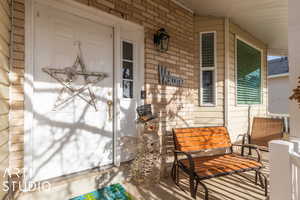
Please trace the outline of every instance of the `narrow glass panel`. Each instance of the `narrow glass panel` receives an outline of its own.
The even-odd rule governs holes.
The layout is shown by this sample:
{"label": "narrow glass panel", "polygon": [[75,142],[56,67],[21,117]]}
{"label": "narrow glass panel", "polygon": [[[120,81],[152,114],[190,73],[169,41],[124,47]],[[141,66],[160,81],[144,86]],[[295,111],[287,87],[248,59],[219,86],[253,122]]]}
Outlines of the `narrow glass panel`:
{"label": "narrow glass panel", "polygon": [[202,74],[202,96],[203,94],[202,100],[203,104],[214,104],[214,71],[203,71]]}
{"label": "narrow glass panel", "polygon": [[123,59],[129,60],[133,60],[133,45],[134,44],[130,43],[123,41]]}
{"label": "narrow glass panel", "polygon": [[124,61],[123,64],[123,79],[128,79],[133,80],[133,64],[132,62],[128,62]]}
{"label": "narrow glass panel", "polygon": [[123,80],[123,98],[133,98],[133,82],[128,80]]}

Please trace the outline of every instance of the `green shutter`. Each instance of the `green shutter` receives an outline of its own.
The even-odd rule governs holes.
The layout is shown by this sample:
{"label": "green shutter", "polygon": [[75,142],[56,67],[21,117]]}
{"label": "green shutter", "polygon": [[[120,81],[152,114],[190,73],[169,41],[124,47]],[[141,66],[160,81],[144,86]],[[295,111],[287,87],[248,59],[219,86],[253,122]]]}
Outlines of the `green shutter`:
{"label": "green shutter", "polygon": [[261,104],[261,52],[242,41],[237,39],[237,104]]}

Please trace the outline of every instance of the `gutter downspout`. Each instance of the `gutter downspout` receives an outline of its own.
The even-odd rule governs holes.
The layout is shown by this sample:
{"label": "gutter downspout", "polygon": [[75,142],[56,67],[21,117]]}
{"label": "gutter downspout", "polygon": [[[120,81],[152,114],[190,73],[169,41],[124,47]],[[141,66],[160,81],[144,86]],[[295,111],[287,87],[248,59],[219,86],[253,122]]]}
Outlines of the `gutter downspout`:
{"label": "gutter downspout", "polygon": [[225,41],[224,45],[225,55],[224,61],[225,65],[224,82],[224,124],[228,129],[229,125],[229,84],[230,86],[229,81],[230,70],[229,55],[230,50],[229,41],[230,32],[229,23],[230,25],[229,19],[227,16],[224,20],[224,36]]}

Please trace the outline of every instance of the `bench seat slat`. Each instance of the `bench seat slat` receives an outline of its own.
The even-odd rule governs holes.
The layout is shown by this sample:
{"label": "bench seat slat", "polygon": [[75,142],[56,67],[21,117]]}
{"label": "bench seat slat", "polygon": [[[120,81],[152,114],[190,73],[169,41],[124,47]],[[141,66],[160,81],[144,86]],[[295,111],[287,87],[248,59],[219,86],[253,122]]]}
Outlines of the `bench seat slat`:
{"label": "bench seat slat", "polygon": [[204,145],[200,146],[186,147],[181,147],[181,151],[190,152],[201,151],[205,149],[223,148],[227,148],[228,146],[223,144],[219,145],[221,144],[217,145],[216,144],[212,145]]}
{"label": "bench seat slat", "polygon": [[177,137],[206,137],[204,136],[211,137],[223,137],[228,135],[225,133],[212,133],[206,132],[208,133],[203,132],[199,133],[195,132],[193,133],[177,133]]}
{"label": "bench seat slat", "polygon": [[[183,137],[177,137],[177,141],[180,143],[189,143],[195,141],[202,143],[217,142],[223,141],[224,143],[224,137],[199,137],[195,136],[197,137],[191,137],[187,138]],[[228,139],[227,137],[226,139]]]}
{"label": "bench seat slat", "polygon": [[[249,171],[255,169],[261,168],[262,164],[256,161],[244,158],[234,154],[229,154],[225,155],[214,156],[202,157],[197,157],[193,159],[195,163],[195,171],[199,177],[201,179],[205,179],[233,173],[234,173],[238,171],[244,172],[242,171]],[[189,163],[187,159],[183,159],[179,161],[187,168],[189,167]]]}

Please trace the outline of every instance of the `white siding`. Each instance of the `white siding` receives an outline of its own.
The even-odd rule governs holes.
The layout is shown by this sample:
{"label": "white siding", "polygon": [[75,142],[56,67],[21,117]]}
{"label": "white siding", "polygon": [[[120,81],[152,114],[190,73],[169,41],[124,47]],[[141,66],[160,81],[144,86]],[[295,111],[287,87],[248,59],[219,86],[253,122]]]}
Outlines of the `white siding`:
{"label": "white siding", "polygon": [[[229,109],[229,116],[228,127],[233,141],[240,140],[241,138],[237,137],[241,134],[245,134],[251,126],[251,122],[249,125],[250,118],[252,120],[254,116],[266,116],[267,112],[267,104],[268,100],[267,91],[267,46],[255,38],[250,34],[243,30],[238,26],[231,23],[230,26],[230,39],[229,43],[230,47],[229,60],[229,106],[228,111]],[[262,104],[258,105],[252,105],[251,107],[247,106],[240,105],[236,105],[236,80],[235,73],[236,75],[235,68],[235,55],[236,51],[235,46],[235,42],[236,36],[261,49],[262,49],[263,58],[262,65]]]}
{"label": "white siding", "polygon": [[195,57],[196,55],[195,67],[198,72],[195,76],[199,79],[200,60],[199,55],[200,55],[199,42],[199,38],[200,32],[205,32],[216,31],[217,49],[217,72],[216,76],[217,80],[216,86],[217,90],[217,100],[216,98],[217,106],[210,107],[199,106],[199,100],[197,97],[197,102],[195,102],[194,122],[194,126],[205,126],[224,125],[224,65],[224,18],[207,17],[203,17],[197,16],[195,20],[195,46],[196,52]]}
{"label": "white siding", "polygon": [[291,95],[290,90],[289,83],[289,79],[288,75],[283,77],[269,78],[268,81],[268,93],[269,97],[268,106],[268,110],[270,113],[281,114],[288,114],[288,110],[289,96]]}

